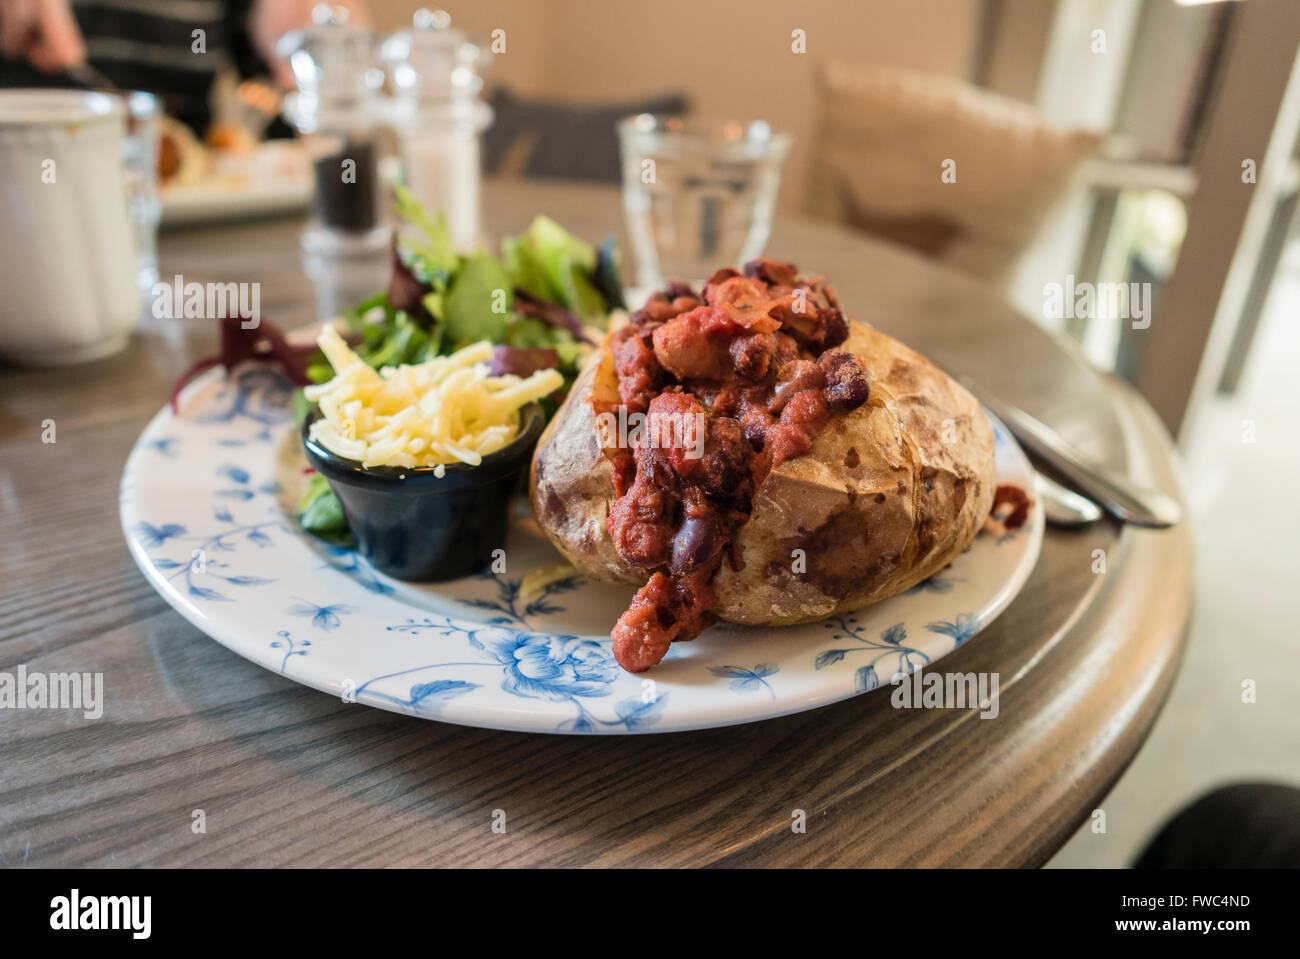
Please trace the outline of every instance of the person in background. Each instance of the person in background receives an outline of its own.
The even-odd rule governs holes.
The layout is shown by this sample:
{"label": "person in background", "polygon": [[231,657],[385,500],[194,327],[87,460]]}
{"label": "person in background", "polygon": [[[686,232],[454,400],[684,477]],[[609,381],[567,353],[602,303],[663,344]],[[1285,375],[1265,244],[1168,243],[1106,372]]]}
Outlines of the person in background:
{"label": "person in background", "polygon": [[1288,784],[1265,782],[1244,782],[1218,787],[1185,807],[1169,821],[1150,842],[1134,864],[1135,869],[1238,869],[1253,868],[1300,869],[1300,788]]}
{"label": "person in background", "polygon": [[[145,90],[160,96],[167,112],[202,135],[211,121],[210,94],[218,72],[232,66],[243,77],[271,75],[282,88],[292,87],[292,75],[274,53],[275,43],[289,30],[308,25],[318,0],[19,0],[0,0],[0,86],[83,86],[86,80],[77,71],[87,65],[121,89]],[[332,5],[347,8],[351,23],[369,25],[369,13],[364,0],[338,0]]]}

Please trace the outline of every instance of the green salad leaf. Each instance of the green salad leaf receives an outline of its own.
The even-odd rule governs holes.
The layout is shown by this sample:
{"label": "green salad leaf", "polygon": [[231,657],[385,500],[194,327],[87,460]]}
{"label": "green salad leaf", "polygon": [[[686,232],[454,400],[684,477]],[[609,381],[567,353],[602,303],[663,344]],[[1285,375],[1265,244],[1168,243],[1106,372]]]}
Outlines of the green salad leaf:
{"label": "green salad leaf", "polygon": [[429,336],[409,313],[399,310],[394,312],[391,327],[383,338],[367,348],[359,354],[366,363],[377,370],[387,366],[397,366],[422,362],[428,358]]}
{"label": "green salad leaf", "polygon": [[603,328],[607,325],[608,304],[596,285],[597,254],[591,245],[567,232],[563,227],[545,215],[538,215],[524,234],[503,240],[504,259],[513,284],[533,298],[558,303],[564,306],[585,324]]}
{"label": "green salad leaf", "polygon": [[520,316],[508,323],[502,335],[502,342],[507,345],[522,348],[544,348],[555,347],[562,343],[573,343],[572,337],[566,331],[558,330],[532,317]]}
{"label": "green salad leaf", "polygon": [[560,290],[553,286],[549,275],[540,258],[538,251],[525,235],[503,238],[502,245],[504,263],[514,286],[535,299],[562,303]]}
{"label": "green salad leaf", "polygon": [[574,267],[590,272],[594,271],[596,264],[596,256],[594,248],[588,243],[570,234],[557,222],[543,214],[538,214],[525,234],[541,252],[546,259],[564,257]]}
{"label": "green salad leaf", "polygon": [[308,487],[297,504],[300,524],[304,530],[336,545],[353,546],[354,540],[341,506],[324,476],[318,473],[311,475]]}
{"label": "green salad leaf", "polygon": [[423,282],[430,283],[437,289],[443,289],[451,280],[457,269],[460,259],[454,248],[444,215],[441,210],[434,219],[405,187],[398,185],[395,189],[395,203],[398,214],[404,221],[420,229],[424,235],[423,240],[404,237],[402,242],[409,254],[408,264]]}
{"label": "green salad leaf", "polygon": [[514,298],[513,286],[505,268],[489,253],[476,251],[465,258],[454,280],[442,300],[442,318],[445,324],[445,335],[451,351],[485,338],[495,343],[501,343]]}

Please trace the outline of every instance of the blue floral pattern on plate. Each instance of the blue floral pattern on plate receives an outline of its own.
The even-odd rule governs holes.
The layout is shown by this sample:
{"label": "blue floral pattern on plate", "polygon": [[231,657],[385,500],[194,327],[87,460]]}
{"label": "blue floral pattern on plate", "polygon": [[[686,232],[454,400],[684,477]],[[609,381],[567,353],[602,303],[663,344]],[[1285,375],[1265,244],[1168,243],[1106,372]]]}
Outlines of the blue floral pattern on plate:
{"label": "blue floral pattern on plate", "polygon": [[[321,543],[299,532],[291,508],[306,479],[291,414],[291,387],[270,369],[249,365],[229,380],[210,372],[186,390],[179,416],[164,408],[146,429],[126,463],[120,494],[123,529],[135,559],[157,590],[188,619],[239,654],[301,683],[368,705],[468,725],[552,733],[621,734],[695,729],[753,721],[821,705],[871,690],[951,652],[986,626],[1013,599],[1034,564],[1043,534],[1040,508],[1016,535],[996,542],[983,537],[941,573],[898,596],[853,614],[803,626],[758,630],[720,624],[692,643],[676,644],[660,666],[646,674],[626,674],[614,662],[607,634],[630,594],[571,575],[527,576],[560,560],[527,519],[517,521],[506,554],[511,569],[449,583],[428,585],[400,583],[378,574],[354,551]],[[1001,424],[996,423],[999,481],[1028,483],[1029,465]]]}

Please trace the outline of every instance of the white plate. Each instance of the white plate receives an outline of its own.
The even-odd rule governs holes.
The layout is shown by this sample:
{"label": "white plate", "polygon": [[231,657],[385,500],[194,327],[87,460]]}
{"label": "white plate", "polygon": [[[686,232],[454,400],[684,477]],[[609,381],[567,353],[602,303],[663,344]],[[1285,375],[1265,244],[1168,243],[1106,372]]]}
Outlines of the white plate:
{"label": "white plate", "polygon": [[[311,687],[381,708],[464,725],[550,733],[633,733],[687,730],[751,722],[825,705],[856,695],[937,660],[974,636],[1010,603],[1029,575],[1042,544],[1043,514],[1037,503],[1023,528],[1000,539],[981,535],[969,550],[931,580],[873,607],[815,624],[774,629],[716,625],[694,642],[675,644],[663,663],[646,674],[625,674],[612,658],[607,632],[625,607],[630,592],[574,578],[559,580],[535,596],[519,595],[523,575],[560,559],[526,515],[516,519],[506,551],[507,571],[443,584],[407,585],[378,574],[354,551],[327,548],[295,527],[291,504],[305,479],[288,384],[269,369],[246,365],[227,381],[215,370],[186,389],[179,416],[164,408],[146,428],[128,459],[120,489],[121,519],[132,554],[154,587],[190,622],[241,656]],[[1003,426],[995,422],[999,480],[1031,488],[1031,467]]]}

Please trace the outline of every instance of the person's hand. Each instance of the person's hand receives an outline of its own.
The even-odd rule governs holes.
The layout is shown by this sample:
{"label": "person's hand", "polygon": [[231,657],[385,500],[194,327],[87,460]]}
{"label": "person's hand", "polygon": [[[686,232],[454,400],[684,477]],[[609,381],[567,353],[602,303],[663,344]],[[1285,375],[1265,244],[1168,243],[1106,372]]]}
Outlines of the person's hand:
{"label": "person's hand", "polygon": [[24,59],[36,69],[48,73],[59,72],[84,63],[86,53],[83,38],[72,14],[68,0],[5,0],[0,6],[0,52],[10,59]]}
{"label": "person's hand", "polygon": [[[283,89],[292,89],[294,85],[293,75],[286,62],[276,55],[275,48],[280,37],[291,30],[312,25],[312,10],[322,0],[255,0],[249,19],[249,33],[257,51],[271,67],[276,81]],[[331,5],[345,8],[348,12],[348,24],[365,27],[370,26],[370,15],[366,0],[335,0]]]}

